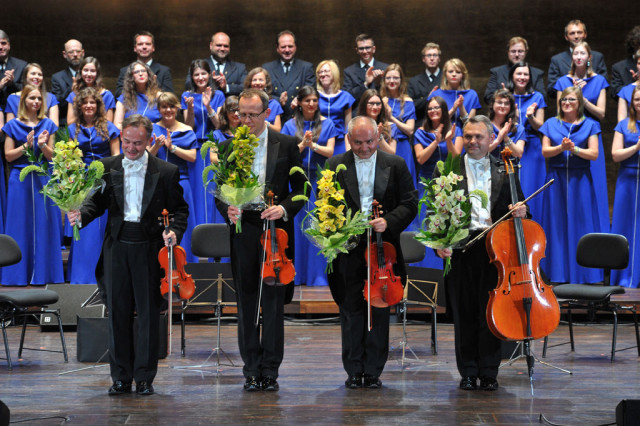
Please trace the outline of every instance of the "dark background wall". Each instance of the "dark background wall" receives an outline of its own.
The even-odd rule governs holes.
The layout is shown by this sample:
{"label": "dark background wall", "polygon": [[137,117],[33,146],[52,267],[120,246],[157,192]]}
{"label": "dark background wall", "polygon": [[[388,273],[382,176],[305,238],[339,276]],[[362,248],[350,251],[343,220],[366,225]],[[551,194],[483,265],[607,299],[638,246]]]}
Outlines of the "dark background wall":
{"label": "dark background wall", "polygon": [[[251,68],[275,58],[275,35],[282,29],[291,29],[297,36],[298,56],[315,64],[326,58],[337,59],[342,69],[355,61],[354,37],[363,31],[374,35],[377,48],[376,57],[388,63],[397,62],[403,66],[407,75],[412,76],[421,71],[420,50],[428,40],[440,43],[444,60],[459,56],[470,70],[472,87],[482,96],[490,68],[506,61],[506,43],[511,36],[520,35],[528,40],[530,47],[528,62],[546,70],[551,56],[568,46],[562,34],[564,26],[570,19],[580,19],[587,24],[588,40],[593,48],[603,53],[609,67],[626,55],[624,40],[629,29],[640,23],[639,2],[590,0],[579,2],[544,0],[532,1],[410,0],[399,1],[299,0],[212,1],[174,0],[141,1],[121,0],[32,0],[4,1],[0,7],[0,27],[10,35],[13,56],[43,64],[47,77],[66,66],[61,54],[65,40],[76,38],[83,42],[86,55],[96,56],[101,61],[108,88],[113,89],[119,68],[134,60],[132,36],[140,29],[151,31],[156,37],[156,60],[172,68],[175,90],[182,90],[187,68],[192,59],[207,56],[210,36],[217,31],[227,32],[232,38],[232,57]],[[609,101],[607,117],[603,123],[605,146],[608,154],[616,113],[615,102]],[[610,189],[615,184],[616,166],[608,161]]]}

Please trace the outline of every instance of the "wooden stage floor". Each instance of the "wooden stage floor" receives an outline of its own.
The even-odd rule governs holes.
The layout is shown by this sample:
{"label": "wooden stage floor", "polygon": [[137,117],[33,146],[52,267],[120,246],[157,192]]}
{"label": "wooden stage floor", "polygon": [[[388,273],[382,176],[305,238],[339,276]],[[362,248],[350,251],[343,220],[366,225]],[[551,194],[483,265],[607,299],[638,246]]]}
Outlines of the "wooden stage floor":
{"label": "wooden stage floor", "polygon": [[[285,356],[279,379],[281,390],[276,393],[245,393],[241,368],[224,366],[218,375],[214,366],[185,368],[214,362],[215,358],[207,359],[215,345],[215,325],[199,323],[187,325],[187,351],[185,359],[179,355],[179,326],[174,324],[173,354],[161,361],[155,383],[156,395],[148,397],[132,395],[109,397],[106,392],[111,383],[107,366],[71,372],[76,369],[95,365],[76,362],[76,332],[66,332],[70,362],[64,365],[61,354],[26,350],[22,360],[16,360],[20,328],[9,329],[9,338],[15,363],[13,371],[8,372],[5,361],[0,361],[0,399],[10,408],[12,421],[54,416],[59,418],[26,422],[37,425],[70,424],[160,424],[183,425],[210,424],[431,424],[454,425],[477,424],[537,424],[541,413],[554,423],[576,425],[611,423],[615,421],[615,407],[623,399],[640,399],[640,366],[636,349],[619,352],[614,363],[609,362],[611,327],[607,325],[575,326],[577,350],[572,354],[566,346],[551,349],[546,361],[574,371],[572,376],[537,363],[534,376],[535,396],[531,396],[525,361],[500,369],[498,392],[462,391],[457,388],[459,379],[455,364],[452,324],[438,324],[439,354],[432,355],[429,346],[429,326],[422,323],[408,325],[408,342],[421,361],[409,359],[404,368],[399,364],[400,352],[394,348],[382,377],[382,390],[346,390],[343,384],[346,377],[340,363],[340,337],[338,324],[315,324],[287,322]],[[59,348],[59,338],[56,332],[42,332],[35,326],[27,331],[27,344],[33,347]],[[240,364],[234,322],[222,325],[222,348],[236,364]],[[632,325],[619,326],[619,347],[630,346],[634,342]],[[402,336],[402,324],[391,324],[391,345],[397,348]],[[564,323],[552,336],[552,341],[560,341],[569,334]],[[535,342],[535,354],[540,356],[542,342]]]}

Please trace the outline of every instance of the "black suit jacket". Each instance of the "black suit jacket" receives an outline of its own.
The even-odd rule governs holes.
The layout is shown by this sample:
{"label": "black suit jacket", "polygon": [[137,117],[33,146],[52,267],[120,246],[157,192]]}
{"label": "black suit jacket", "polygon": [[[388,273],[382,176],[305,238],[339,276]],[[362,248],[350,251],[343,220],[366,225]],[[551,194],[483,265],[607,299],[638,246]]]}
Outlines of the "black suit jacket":
{"label": "black suit jacket", "polygon": [[[548,72],[548,76],[547,93],[550,99],[555,99],[556,95],[556,90],[553,88],[557,80],[561,77],[568,74],[570,70],[572,61],[572,55],[570,50],[566,50],[553,56],[551,60]],[[592,50],[592,68],[596,73],[601,75],[608,80],[606,64],[602,53]]]}
{"label": "black suit jacket", "polygon": [[[362,95],[368,88],[364,86],[366,72],[367,71],[360,66],[360,62],[351,65],[344,70],[344,81],[342,89],[351,93],[355,100],[354,104],[352,106],[353,116],[357,115],[357,110],[360,99]],[[389,65],[374,59],[374,63],[373,68],[375,69],[384,71]],[[370,88],[374,88],[379,90],[379,86],[374,83]]]}
{"label": "black suit jacket", "polygon": [[[245,64],[228,60],[226,60],[224,68],[224,74],[230,90],[227,92],[225,87],[218,88],[227,96],[239,95],[244,88],[244,81],[247,75],[247,72]],[[188,72],[185,81],[185,90],[195,90],[191,86],[191,77]],[[211,71],[214,71],[213,59],[209,56],[208,58],[202,59],[208,62]]]}
{"label": "black suit jacket", "polygon": [[[26,61],[16,58],[10,55],[7,60],[6,67],[7,71],[8,70],[14,69],[14,77],[13,81],[0,90],[0,106],[4,110],[6,105],[7,97],[11,94],[21,90],[22,88],[22,75],[27,63]],[[4,77],[5,72],[3,70],[0,74],[0,80]]]}
{"label": "black suit jacket", "polygon": [[[383,240],[389,242],[394,245],[397,255],[396,271],[402,278],[404,284],[406,280],[406,269],[400,245],[400,235],[417,215],[418,194],[412,177],[404,160],[400,157],[378,150],[377,155],[374,186],[374,199],[381,203],[384,214],[382,215],[387,222],[387,229],[382,236]],[[327,160],[328,167],[334,171],[339,164],[345,164],[346,170],[337,173],[337,180],[345,191],[345,200],[349,209],[354,212],[361,208],[359,190],[354,155],[352,151],[347,152],[333,157]],[[361,267],[366,262],[361,250],[353,250],[346,254],[340,254],[333,264],[333,272],[327,276],[333,299],[339,304],[344,300],[346,286],[345,273],[346,269]],[[360,239],[360,248],[366,247],[366,233]]]}
{"label": "black suit jacket", "polygon": [[628,58],[614,64],[612,68],[612,73],[610,86],[610,94],[613,99],[618,99],[618,92],[624,87],[634,82],[630,72],[630,69],[637,73],[637,66],[636,61],[632,58]]}
{"label": "black suit jacket", "polygon": [[[511,68],[511,64],[505,64],[497,67],[491,68],[490,73],[490,77],[484,95],[484,100],[486,104],[489,104],[495,91],[501,88],[501,83],[503,83],[507,86],[509,79],[509,72]],[[538,92],[545,96],[546,94],[544,79],[544,71],[538,68],[531,67],[531,82],[533,90]]]}
{"label": "black suit jacket", "polygon": [[282,119],[282,123],[286,122],[292,115],[292,111],[290,105],[294,97],[296,97],[299,89],[306,85],[315,87],[316,82],[315,75],[312,64],[308,62],[298,59],[294,59],[290,67],[289,72],[285,75],[280,59],[263,64],[262,67],[268,71],[272,80],[273,90],[273,94],[278,100],[282,92],[286,91],[288,96],[286,104],[282,107],[284,111]]}
{"label": "black suit jacket", "polygon": [[60,125],[66,124],[66,120],[68,105],[66,99],[71,92],[74,79],[68,67],[52,75],[51,82],[52,84],[51,91],[57,98],[59,107]]}
{"label": "black suit jacket", "polygon": [[[174,92],[173,87],[171,73],[170,69],[166,66],[161,64],[154,60],[150,67],[156,76],[159,88],[163,91],[170,92]],[[122,68],[121,67],[114,95],[116,99],[121,95],[124,81],[124,77],[128,66],[126,66]]]}
{"label": "black suit jacket", "polygon": [[442,69],[432,81],[430,81],[425,72],[423,72],[411,78],[408,85],[408,94],[413,100],[416,112],[417,119],[416,120],[416,127],[418,127],[426,115],[426,109],[428,102],[427,100],[431,92],[436,85],[440,88],[443,74]]}
{"label": "black suit jacket", "polygon": [[[179,183],[179,170],[177,166],[159,159],[155,156],[149,155],[143,191],[142,205],[140,222],[143,226],[147,238],[150,243],[150,255],[157,257],[157,253],[164,244],[162,236],[164,228],[159,220],[163,209],[167,209],[174,216],[171,228],[175,233],[179,243],[186,229],[189,212],[188,206],[183,197],[183,190]],[[122,166],[123,154],[101,160],[105,167],[105,174],[103,178],[106,184],[103,192],[98,191],[86,201],[81,209],[82,225],[87,224],[108,210],[107,225],[100,259],[96,267],[96,277],[103,296],[107,294],[105,289],[111,282],[109,271],[105,271],[103,267],[105,258],[108,262],[112,255],[112,249],[113,241],[118,240],[124,221],[125,196],[124,191],[124,170]]]}

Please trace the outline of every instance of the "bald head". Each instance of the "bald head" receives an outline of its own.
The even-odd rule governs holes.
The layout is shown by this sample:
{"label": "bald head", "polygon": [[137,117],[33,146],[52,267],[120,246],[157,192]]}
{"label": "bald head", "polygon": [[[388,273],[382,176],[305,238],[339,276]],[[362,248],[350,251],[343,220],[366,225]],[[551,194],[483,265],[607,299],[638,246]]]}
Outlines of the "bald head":
{"label": "bald head", "polygon": [[210,46],[210,50],[211,54],[217,62],[225,62],[227,57],[230,53],[230,37],[226,33],[222,32],[218,32],[213,35],[211,39]]}
{"label": "bald head", "polygon": [[378,147],[379,141],[378,129],[375,120],[367,116],[358,116],[349,121],[348,128],[349,143],[354,154],[363,159],[368,159],[375,153]]}
{"label": "bald head", "polygon": [[77,70],[80,64],[84,58],[84,52],[82,44],[79,40],[71,39],[65,43],[64,47],[63,56],[68,62],[69,66]]}

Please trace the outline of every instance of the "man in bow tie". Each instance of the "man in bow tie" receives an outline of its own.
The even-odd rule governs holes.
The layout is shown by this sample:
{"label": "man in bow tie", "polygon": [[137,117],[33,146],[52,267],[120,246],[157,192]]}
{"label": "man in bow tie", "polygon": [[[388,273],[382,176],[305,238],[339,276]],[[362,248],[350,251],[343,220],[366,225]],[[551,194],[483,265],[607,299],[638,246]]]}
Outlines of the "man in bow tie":
{"label": "man in bow tie", "polygon": [[[132,392],[132,382],[136,381],[136,392],[140,395],[150,395],[154,393],[152,383],[157,371],[158,358],[160,309],[162,298],[160,292],[161,267],[158,261],[158,252],[163,246],[178,244],[187,226],[188,206],[184,200],[182,188],[179,183],[179,172],[178,167],[148,154],[147,148],[152,142],[152,124],[148,118],[137,114],[124,119],[121,140],[123,154],[103,159],[105,170],[105,188],[88,199],[80,210],[67,212],[71,224],[79,223],[82,227],[108,210],[108,220],[100,259],[96,268],[97,281],[109,312],[109,349],[111,372],[113,383],[108,392],[110,396]],[[165,208],[174,216],[169,232],[164,232],[164,227],[158,219]],[[133,323],[134,309],[137,314],[137,336],[135,345],[133,340]]]}
{"label": "man in bow tie", "polygon": [[[383,241],[391,243],[396,248],[397,258],[394,272],[406,285],[406,270],[399,241],[401,232],[408,226],[417,214],[418,194],[412,177],[404,160],[400,157],[377,150],[381,135],[374,120],[365,116],[358,116],[349,122],[348,129],[351,150],[326,160],[328,167],[335,171],[340,163],[347,167],[335,177],[345,191],[344,196],[348,208],[354,211],[371,212],[372,203],[374,199],[381,204],[382,214],[369,222],[373,232],[381,233]],[[342,338],[342,356],[343,366],[348,375],[345,385],[348,389],[366,388],[379,389],[382,384],[379,378],[388,357],[390,307],[371,307],[371,329],[368,328],[368,305],[363,296],[364,282],[368,275],[366,257],[367,241],[366,234],[360,237],[359,245],[345,254],[340,254],[333,264],[333,271],[328,277],[331,293],[340,310]]]}
{"label": "man in bow tie", "polygon": [[[437,254],[442,258],[451,257],[451,270],[445,278],[445,287],[447,298],[447,311],[452,312],[454,323],[456,359],[459,372],[462,377],[459,387],[464,390],[476,390],[480,378],[480,388],[489,391],[498,390],[498,383],[496,379],[501,358],[501,344],[499,339],[492,334],[488,327],[485,314],[490,291],[494,289],[498,282],[497,268],[490,263],[485,246],[485,239],[483,238],[464,252],[458,249],[438,249]],[[467,193],[477,189],[483,190],[489,198],[489,204],[485,210],[476,197],[471,198],[472,207],[470,229],[471,238],[476,236],[511,209],[514,217],[526,217],[528,208],[520,202],[512,208],[509,181],[505,174],[499,172],[497,162],[488,155],[490,143],[494,138],[493,128],[489,118],[479,115],[471,118],[465,123],[463,131],[464,152],[461,163],[461,173],[463,177],[460,185]],[[517,179],[517,192],[519,201],[525,199]]]}

